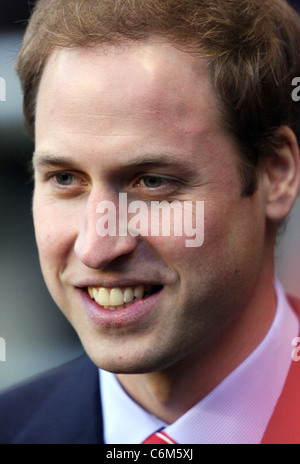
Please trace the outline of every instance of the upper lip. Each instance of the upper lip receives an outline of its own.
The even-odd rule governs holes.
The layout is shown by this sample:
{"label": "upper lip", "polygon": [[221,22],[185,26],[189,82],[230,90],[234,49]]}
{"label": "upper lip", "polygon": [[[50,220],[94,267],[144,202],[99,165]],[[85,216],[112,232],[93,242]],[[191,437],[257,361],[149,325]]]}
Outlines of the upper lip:
{"label": "upper lip", "polygon": [[136,279],[104,280],[100,281],[95,279],[89,279],[76,283],[75,287],[79,288],[96,287],[112,288],[121,287],[133,287],[142,285],[145,286],[151,286],[158,285],[162,286],[162,283],[156,280],[151,281],[153,280],[145,279],[146,280]]}

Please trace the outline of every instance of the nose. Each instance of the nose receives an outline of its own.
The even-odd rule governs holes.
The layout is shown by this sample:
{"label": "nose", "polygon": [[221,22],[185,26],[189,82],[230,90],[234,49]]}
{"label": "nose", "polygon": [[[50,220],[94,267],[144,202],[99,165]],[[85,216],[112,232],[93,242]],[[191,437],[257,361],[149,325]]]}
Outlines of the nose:
{"label": "nose", "polygon": [[87,267],[95,269],[103,269],[119,257],[132,253],[135,249],[137,245],[137,238],[126,234],[119,235],[118,219],[119,215],[119,205],[118,198],[110,196],[108,201],[108,195],[100,194],[90,194],[83,211],[79,230],[74,247],[76,255]]}

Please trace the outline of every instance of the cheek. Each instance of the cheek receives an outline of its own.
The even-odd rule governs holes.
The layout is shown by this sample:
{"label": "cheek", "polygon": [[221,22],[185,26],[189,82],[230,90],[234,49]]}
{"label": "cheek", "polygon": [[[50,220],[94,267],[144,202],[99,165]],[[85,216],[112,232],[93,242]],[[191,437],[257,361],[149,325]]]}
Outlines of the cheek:
{"label": "cheek", "polygon": [[[204,279],[222,275],[232,275],[247,268],[251,262],[259,258],[262,252],[264,232],[261,225],[263,222],[257,213],[257,208],[246,201],[226,201],[220,199],[213,202],[208,201],[204,202],[204,215],[198,222],[195,235],[193,236],[151,238],[152,245],[159,253],[166,264],[176,270],[182,281],[197,282],[199,278]],[[188,247],[187,242],[193,246]]]}
{"label": "cheek", "polygon": [[249,279],[249,283],[260,270],[264,252],[264,227],[265,221],[258,204],[256,198],[231,200],[231,202],[221,202],[212,206],[208,211],[205,221],[205,240],[199,256],[202,261],[201,267],[207,275],[214,276],[221,281],[222,279],[230,285],[234,282],[237,282]]}
{"label": "cheek", "polygon": [[40,258],[42,269],[44,273],[58,268],[64,265],[64,263],[72,248],[74,243],[74,232],[75,224],[71,215],[57,207],[56,203],[44,202],[41,199],[37,200],[34,197],[33,208],[33,217],[35,229],[36,240]]}

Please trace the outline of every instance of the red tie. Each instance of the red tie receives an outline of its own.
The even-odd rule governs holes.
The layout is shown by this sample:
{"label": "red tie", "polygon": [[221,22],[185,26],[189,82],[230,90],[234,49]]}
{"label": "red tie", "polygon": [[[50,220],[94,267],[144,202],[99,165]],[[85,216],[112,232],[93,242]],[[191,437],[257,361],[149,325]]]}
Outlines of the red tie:
{"label": "red tie", "polygon": [[176,444],[176,442],[171,439],[166,433],[162,432],[157,432],[146,439],[142,444]]}

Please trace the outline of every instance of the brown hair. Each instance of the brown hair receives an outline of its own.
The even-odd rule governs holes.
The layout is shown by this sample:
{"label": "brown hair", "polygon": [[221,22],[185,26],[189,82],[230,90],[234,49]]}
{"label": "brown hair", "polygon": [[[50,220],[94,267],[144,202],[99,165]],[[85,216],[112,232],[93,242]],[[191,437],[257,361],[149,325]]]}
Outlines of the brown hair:
{"label": "brown hair", "polygon": [[39,0],[31,17],[17,61],[17,70],[20,77],[24,93],[24,112],[29,133],[34,138],[35,110],[36,98],[41,77],[47,59],[54,50],[61,47],[88,46],[99,44],[121,44],[127,41],[144,41],[154,36],[159,37],[206,59],[217,95],[222,103],[224,123],[237,141],[243,163],[243,195],[250,195],[256,190],[258,161],[274,154],[274,148],[280,141],[276,139],[276,130],[282,125],[288,125],[300,140],[300,118],[299,105],[293,101],[291,83],[293,78],[300,75],[300,28],[296,12],[283,0]]}

